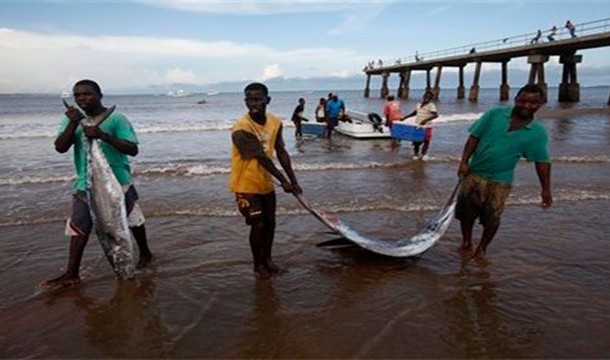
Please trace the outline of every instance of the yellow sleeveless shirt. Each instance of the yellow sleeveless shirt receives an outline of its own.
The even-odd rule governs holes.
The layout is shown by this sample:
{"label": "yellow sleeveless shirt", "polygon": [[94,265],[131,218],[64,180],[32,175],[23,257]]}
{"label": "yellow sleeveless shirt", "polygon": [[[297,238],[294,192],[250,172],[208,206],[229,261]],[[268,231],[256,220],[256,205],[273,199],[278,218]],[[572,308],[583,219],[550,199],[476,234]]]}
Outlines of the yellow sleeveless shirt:
{"label": "yellow sleeveless shirt", "polygon": [[[274,191],[274,186],[272,176],[266,169],[261,166],[256,158],[248,159],[244,159],[239,152],[233,143],[231,155],[232,160],[231,165],[231,171],[229,181],[229,191],[236,193],[266,194]],[[275,153],[275,145],[277,137],[281,124],[281,120],[277,117],[267,113],[265,125],[257,124],[247,113],[239,118],[232,128],[232,132],[243,131],[253,134],[257,137],[266,155],[272,160]]]}

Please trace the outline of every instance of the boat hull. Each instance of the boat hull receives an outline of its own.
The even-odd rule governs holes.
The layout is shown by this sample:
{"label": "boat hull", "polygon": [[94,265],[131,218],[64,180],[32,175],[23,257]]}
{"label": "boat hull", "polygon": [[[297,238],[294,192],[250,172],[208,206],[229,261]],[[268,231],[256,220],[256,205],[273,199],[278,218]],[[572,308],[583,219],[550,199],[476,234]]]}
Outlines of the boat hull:
{"label": "boat hull", "polygon": [[355,111],[347,111],[348,118],[352,121],[339,121],[339,123],[334,130],[343,135],[358,139],[390,139],[391,135],[390,128],[383,124],[376,125],[371,121],[370,121],[367,114]]}

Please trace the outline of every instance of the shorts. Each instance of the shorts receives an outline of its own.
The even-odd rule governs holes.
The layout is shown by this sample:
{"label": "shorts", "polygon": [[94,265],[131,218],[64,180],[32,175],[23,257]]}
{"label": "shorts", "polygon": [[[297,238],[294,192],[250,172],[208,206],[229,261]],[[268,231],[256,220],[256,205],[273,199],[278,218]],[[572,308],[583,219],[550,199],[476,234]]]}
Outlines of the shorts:
{"label": "shorts", "polygon": [[507,198],[512,188],[511,185],[484,179],[471,173],[461,181],[455,212],[455,218],[459,220],[469,220],[474,221],[478,216],[480,223],[484,226],[494,225],[499,222]]}
{"label": "shorts", "polygon": [[274,191],[267,194],[258,194],[236,193],[236,201],[239,211],[245,218],[247,226],[257,222],[264,222],[268,224],[275,224],[276,202],[276,195]]}
{"label": "shorts", "polygon": [[328,121],[328,128],[332,130],[333,129],[338,125],[338,118],[334,117],[336,118],[329,118]]}
{"label": "shorts", "polygon": [[[66,224],[65,234],[68,236],[89,236],[93,227],[93,223],[85,192],[79,191],[73,195],[72,209],[72,213]],[[145,223],[145,219],[141,209],[136,202],[138,198],[137,191],[133,185],[129,185],[125,190],[125,199],[128,217],[128,223],[129,227],[137,227],[142,225]]]}

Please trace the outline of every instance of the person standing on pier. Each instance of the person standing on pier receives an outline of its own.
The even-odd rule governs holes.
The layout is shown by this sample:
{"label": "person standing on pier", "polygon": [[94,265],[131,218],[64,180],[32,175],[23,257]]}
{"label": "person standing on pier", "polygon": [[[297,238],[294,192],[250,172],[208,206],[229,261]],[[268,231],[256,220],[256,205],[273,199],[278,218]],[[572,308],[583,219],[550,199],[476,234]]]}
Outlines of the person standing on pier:
{"label": "person standing on pier", "polygon": [[538,29],[536,35],[530,42],[530,44],[534,44],[538,43],[542,35],[542,33],[540,29]]}
{"label": "person standing on pier", "polygon": [[529,84],[520,89],[515,98],[514,107],[499,106],[486,112],[469,128],[470,135],[465,143],[461,160],[457,171],[461,181],[455,213],[455,217],[461,222],[462,243],[459,251],[464,255],[470,255],[472,251],[472,233],[475,220],[478,218],[483,228],[483,234],[472,258],[479,261],[485,261],[487,248],[498,230],[505,202],[512,188],[514,171],[519,160],[523,156],[528,162],[535,162],[535,168],[541,187],[541,208],[546,209],[552,206],[553,201],[550,182],[551,163],[548,145],[548,133],[544,126],[533,115],[541,107],[544,94],[539,85]]}
{"label": "person standing on pier", "polygon": [[550,32],[547,38],[549,41],[553,41],[555,40],[554,36],[555,36],[557,31],[557,27],[555,26],[554,26],[550,29]]}
{"label": "person standing on pier", "polygon": [[[436,107],[432,100],[434,94],[430,91],[426,91],[422,97],[422,101],[416,105],[416,109],[401,119],[405,119],[416,115],[415,123],[419,126],[423,126],[426,131],[425,136],[423,141],[416,141],[412,142],[413,150],[414,154],[412,159],[416,160],[420,159],[426,162],[429,158],[427,154],[432,137],[433,129],[429,122],[430,122],[438,117],[438,112]],[[423,143],[423,146],[420,153],[420,148]]]}
{"label": "person standing on pier", "polygon": [[566,25],[565,23],[565,28],[568,29],[569,32],[572,38],[573,38],[577,37],[575,33],[576,30],[575,27],[570,20],[567,20]]}

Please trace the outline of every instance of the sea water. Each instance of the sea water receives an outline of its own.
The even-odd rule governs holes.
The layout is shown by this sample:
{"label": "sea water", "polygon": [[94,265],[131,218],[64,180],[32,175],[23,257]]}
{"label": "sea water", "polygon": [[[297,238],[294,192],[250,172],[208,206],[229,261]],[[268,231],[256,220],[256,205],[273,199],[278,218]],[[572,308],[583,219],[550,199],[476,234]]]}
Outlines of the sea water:
{"label": "sea water", "polygon": [[[545,212],[538,207],[540,189],[533,164],[520,161],[499,232],[489,248],[489,265],[466,263],[455,252],[461,240],[458,222],[454,222],[444,237],[419,259],[391,259],[358,249],[323,249],[315,245],[334,237],[291,196],[278,189],[278,218],[273,259],[290,272],[268,282],[255,281],[247,238],[248,230],[227,188],[232,122],[246,111],[242,92],[174,98],[163,95],[104,95],[104,104],[114,105],[130,119],[138,135],[140,152],[132,163],[154,259],[150,268],[140,271],[135,282],[117,282],[94,236],[89,241],[82,263],[83,284],[76,288],[43,291],[37,283],[59,275],[66,264],[69,243],[62,231],[71,205],[72,151],[59,155],[52,146],[64,108],[59,95],[0,95],[0,300],[0,355],[5,358],[28,357],[248,358],[461,357],[605,357],[610,348],[603,334],[610,332],[610,294],[606,285],[610,273],[607,210],[610,205],[610,114],[607,104],[609,88],[581,88],[581,102],[570,105],[555,103],[556,89],[549,89],[549,102],[539,111],[550,136],[554,206]],[[313,121],[315,106],[330,90],[305,92],[273,92],[268,111],[283,118],[283,136],[305,196],[363,233],[391,240],[415,234],[446,201],[457,181],[457,167],[470,124],[492,106],[513,104],[498,101],[499,89],[481,89],[478,103],[455,99],[455,89],[443,89],[437,105],[441,117],[435,123],[429,162],[411,160],[412,150],[408,141],[393,149],[389,140],[357,140],[337,135],[330,141],[312,136],[296,142],[290,117],[299,97],[306,98],[305,115]],[[385,100],[376,97],[364,98],[361,91],[332,91],[345,101],[348,109],[364,112],[380,112]],[[404,114],[412,111],[424,91],[411,89],[411,99],[401,101]]]}

